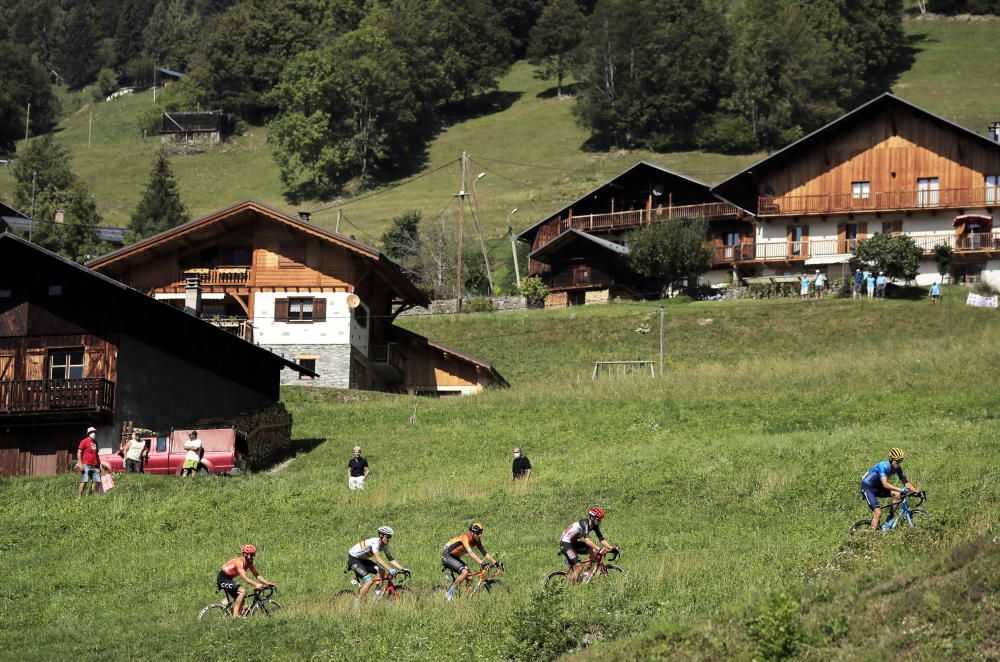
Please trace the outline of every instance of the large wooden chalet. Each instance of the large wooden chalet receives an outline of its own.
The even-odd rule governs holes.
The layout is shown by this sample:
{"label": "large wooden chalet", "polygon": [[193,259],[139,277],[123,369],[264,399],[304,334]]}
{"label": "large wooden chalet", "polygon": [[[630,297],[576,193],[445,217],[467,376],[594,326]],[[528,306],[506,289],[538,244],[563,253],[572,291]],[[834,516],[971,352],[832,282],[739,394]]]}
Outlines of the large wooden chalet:
{"label": "large wooden chalet", "polygon": [[1000,287],[1000,231],[994,228],[993,213],[1000,204],[1000,144],[995,130],[987,137],[946,120],[891,94],[883,94],[717,185],[713,192],[752,212],[756,220],[752,242],[741,243],[736,266],[746,275],[767,275],[828,268],[848,262],[857,243],[876,233],[907,234],[925,251],[916,282],[924,285],[940,278],[930,251],[940,243],[954,249],[953,277],[960,282],[988,281]]}
{"label": "large wooden chalet", "polygon": [[76,447],[89,425],[98,427],[100,447],[116,449],[126,424],[161,430],[208,418],[225,419],[278,402],[281,371],[313,375],[296,364],[169,305],[154,300],[117,282],[8,233],[0,234],[0,476],[46,475],[68,470],[74,460]]}
{"label": "large wooden chalet", "polygon": [[505,380],[490,364],[442,347],[392,325],[396,315],[409,308],[428,305],[428,300],[402,272],[398,265],[370,246],[255,202],[246,200],[93,260],[88,266],[163,301],[195,311],[198,315],[318,372],[320,377],[286,375],[283,382],[435,395],[470,393],[489,385],[506,386]]}

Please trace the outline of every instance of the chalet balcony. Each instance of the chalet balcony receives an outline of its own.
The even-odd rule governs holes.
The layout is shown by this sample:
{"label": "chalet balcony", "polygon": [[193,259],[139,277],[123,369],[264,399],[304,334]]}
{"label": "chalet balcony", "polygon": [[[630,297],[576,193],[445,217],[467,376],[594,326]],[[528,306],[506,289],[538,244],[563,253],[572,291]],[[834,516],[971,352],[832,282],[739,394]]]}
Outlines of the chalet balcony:
{"label": "chalet balcony", "polygon": [[248,283],[251,266],[222,266],[218,267],[191,268],[182,270],[177,283],[182,286],[188,278],[198,278],[202,286],[227,285],[242,285]]}
{"label": "chalet balcony", "polygon": [[[855,252],[859,239],[820,239],[794,242],[780,241],[749,243],[727,246],[712,246],[714,253],[713,264],[720,265],[754,261],[773,261],[780,262],[803,261],[809,258],[849,254]],[[990,232],[972,233],[957,236],[952,233],[942,233],[927,235],[911,235],[911,239],[920,247],[925,255],[930,255],[936,245],[948,245],[958,254],[983,254],[1000,253],[1000,230]]]}
{"label": "chalet balcony", "polygon": [[368,356],[369,366],[386,381],[395,382],[402,381],[406,373],[406,363],[405,356],[400,352],[396,343],[374,344],[369,346]]}
{"label": "chalet balcony", "polygon": [[720,202],[693,205],[662,207],[647,210],[645,209],[576,216],[560,220],[559,233],[572,228],[586,232],[602,232],[630,229],[657,222],[686,218],[708,219],[727,218],[735,218],[739,216],[739,208],[729,203]]}
{"label": "chalet balcony", "polygon": [[1000,190],[996,188],[914,190],[887,192],[877,192],[861,195],[851,193],[787,196],[758,196],[758,217],[809,215],[837,213],[909,211],[928,209],[963,209],[996,206],[1000,205]]}
{"label": "chalet balcony", "polygon": [[0,382],[0,415],[13,415],[43,413],[97,413],[113,411],[114,391],[115,384],[105,379],[95,378],[80,379],[40,380],[17,380]]}
{"label": "chalet balcony", "polygon": [[598,269],[588,266],[577,265],[559,272],[551,277],[548,284],[550,290],[555,291],[586,288],[605,289],[612,285],[613,281],[610,275]]}
{"label": "chalet balcony", "polygon": [[210,323],[235,335],[250,343],[254,343],[254,327],[251,321],[247,319],[216,317],[206,319]]}

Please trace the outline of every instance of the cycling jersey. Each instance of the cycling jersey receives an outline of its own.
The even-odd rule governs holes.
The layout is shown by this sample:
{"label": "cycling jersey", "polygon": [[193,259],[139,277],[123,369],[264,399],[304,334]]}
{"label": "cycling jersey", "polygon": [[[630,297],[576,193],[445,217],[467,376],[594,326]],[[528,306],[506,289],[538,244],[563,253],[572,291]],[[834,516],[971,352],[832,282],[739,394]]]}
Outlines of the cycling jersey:
{"label": "cycling jersey", "polygon": [[239,575],[241,571],[245,574],[248,569],[251,572],[256,576],[258,572],[251,562],[248,562],[242,555],[229,561],[222,566],[221,573],[231,578]]}
{"label": "cycling jersey", "polygon": [[376,553],[384,553],[388,559],[392,560],[388,545],[381,545],[378,537],[372,537],[361,541],[351,547],[348,553],[351,557],[362,559],[369,559]]}
{"label": "cycling jersey", "polygon": [[444,554],[457,558],[461,558],[466,552],[471,552],[473,546],[485,555],[487,553],[480,539],[479,541],[474,540],[472,532],[462,534],[448,541],[444,548]]}
{"label": "cycling jersey", "polygon": [[868,470],[861,480],[861,484],[870,487],[882,486],[881,478],[888,478],[895,474],[898,476],[900,481],[904,483],[908,482],[902,470],[901,466],[892,467],[889,461],[885,460],[878,463]]}
{"label": "cycling jersey", "polygon": [[591,526],[589,518],[585,518],[574,522],[565,529],[560,539],[561,543],[571,544],[583,538],[587,538],[592,530],[595,533],[600,541],[604,541],[605,539],[600,530],[598,525]]}

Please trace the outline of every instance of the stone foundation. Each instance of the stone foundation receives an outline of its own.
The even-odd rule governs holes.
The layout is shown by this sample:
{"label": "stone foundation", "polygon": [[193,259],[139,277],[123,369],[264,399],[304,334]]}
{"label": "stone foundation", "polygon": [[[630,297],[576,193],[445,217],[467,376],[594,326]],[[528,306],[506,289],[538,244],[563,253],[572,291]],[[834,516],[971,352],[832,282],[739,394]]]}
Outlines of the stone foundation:
{"label": "stone foundation", "polygon": [[317,356],[315,372],[320,376],[314,379],[301,379],[299,373],[287,368],[280,372],[281,385],[300,385],[317,386],[348,389],[351,385],[351,346],[347,344],[326,344],[320,345],[302,344],[300,345],[270,345],[266,348],[292,361],[301,356]]}

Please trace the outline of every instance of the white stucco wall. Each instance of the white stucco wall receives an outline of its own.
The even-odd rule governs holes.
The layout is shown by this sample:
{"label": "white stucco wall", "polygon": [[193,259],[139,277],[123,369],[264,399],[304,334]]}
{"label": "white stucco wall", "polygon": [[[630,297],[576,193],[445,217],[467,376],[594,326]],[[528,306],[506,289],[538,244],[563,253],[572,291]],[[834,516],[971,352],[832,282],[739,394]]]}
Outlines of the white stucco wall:
{"label": "white stucco wall", "polygon": [[301,293],[303,297],[321,298],[327,301],[326,321],[306,323],[300,322],[275,322],[274,317],[276,299],[295,297],[297,293],[291,292],[264,292],[255,294],[253,315],[254,339],[258,344],[270,346],[279,345],[303,345],[334,344],[351,345],[367,356],[368,346],[368,328],[362,328],[355,323],[353,312],[347,305],[348,292],[323,292]]}
{"label": "white stucco wall", "polygon": [[987,261],[987,262],[982,273],[982,280],[996,290],[1000,290],[1000,259],[992,259]]}

